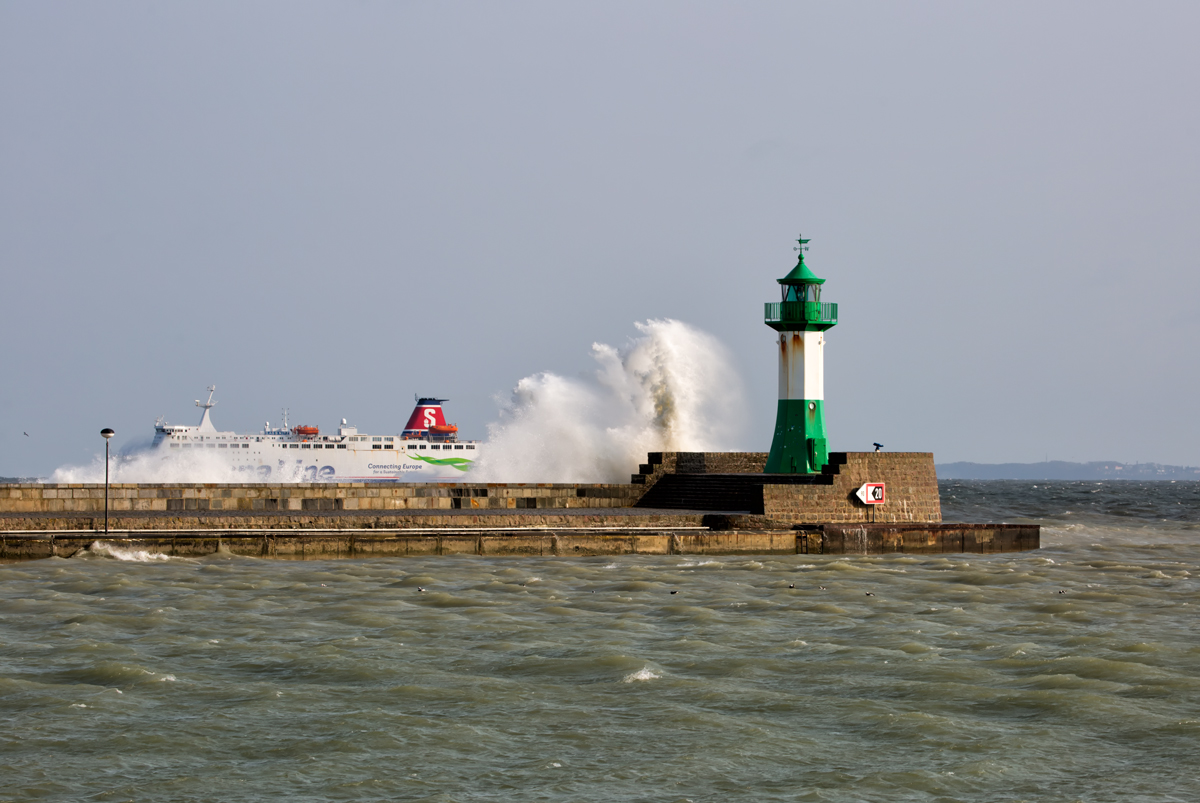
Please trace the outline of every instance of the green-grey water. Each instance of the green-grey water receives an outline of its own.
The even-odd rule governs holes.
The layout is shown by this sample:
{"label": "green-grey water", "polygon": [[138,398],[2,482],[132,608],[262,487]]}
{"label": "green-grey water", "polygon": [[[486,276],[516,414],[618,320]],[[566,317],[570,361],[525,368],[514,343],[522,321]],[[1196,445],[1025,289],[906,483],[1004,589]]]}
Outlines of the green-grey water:
{"label": "green-grey water", "polygon": [[1050,483],[946,482],[941,487],[946,520],[1036,521],[1043,524],[1043,550],[1007,555],[555,558],[535,559],[436,558],[285,562],[219,556],[203,560],[164,559],[106,548],[84,557],[0,566],[0,800],[98,801],[430,800],[675,801],[1191,801],[1200,799],[1200,582],[1200,483]]}

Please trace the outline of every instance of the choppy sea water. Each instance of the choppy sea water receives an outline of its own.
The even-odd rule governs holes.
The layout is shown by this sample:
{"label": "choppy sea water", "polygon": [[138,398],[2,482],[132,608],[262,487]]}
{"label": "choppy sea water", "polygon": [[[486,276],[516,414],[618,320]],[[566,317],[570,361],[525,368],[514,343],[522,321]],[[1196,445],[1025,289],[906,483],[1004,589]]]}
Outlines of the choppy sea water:
{"label": "choppy sea water", "polygon": [[288,562],[219,556],[203,560],[166,559],[109,548],[84,557],[0,566],[0,800],[178,801],[491,800],[612,801],[1200,801],[1200,483],[945,482],[941,487],[946,520],[1039,522],[1044,526],[1041,551],[993,556],[782,557],[439,558]]}

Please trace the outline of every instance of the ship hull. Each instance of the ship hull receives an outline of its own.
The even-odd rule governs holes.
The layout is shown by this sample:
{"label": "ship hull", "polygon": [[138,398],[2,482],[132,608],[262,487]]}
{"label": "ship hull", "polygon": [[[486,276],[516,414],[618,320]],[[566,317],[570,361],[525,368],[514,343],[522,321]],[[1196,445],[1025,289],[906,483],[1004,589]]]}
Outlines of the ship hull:
{"label": "ship hull", "polygon": [[336,435],[321,435],[318,426],[287,426],[273,429],[268,424],[260,433],[248,434],[216,430],[210,416],[214,386],[210,386],[208,402],[195,402],[205,412],[197,426],[157,424],[152,449],[159,458],[198,476],[224,478],[232,482],[463,482],[482,451],[483,444],[474,440],[459,441],[456,427],[445,422],[440,399],[421,397],[403,433],[390,436],[361,434],[343,419]]}
{"label": "ship hull", "polygon": [[409,448],[390,449],[354,448],[352,444],[287,442],[243,436],[231,436],[225,441],[194,443],[162,443],[156,449],[163,459],[195,463],[211,470],[214,466],[227,469],[232,481],[282,482],[464,482],[481,450],[477,444],[446,444],[412,443]]}

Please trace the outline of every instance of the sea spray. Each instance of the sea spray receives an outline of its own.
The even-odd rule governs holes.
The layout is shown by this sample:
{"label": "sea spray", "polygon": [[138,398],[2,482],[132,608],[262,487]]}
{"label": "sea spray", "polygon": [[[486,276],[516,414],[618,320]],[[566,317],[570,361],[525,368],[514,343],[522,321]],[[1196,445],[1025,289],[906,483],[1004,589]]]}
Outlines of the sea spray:
{"label": "sea spray", "polygon": [[[129,447],[109,460],[109,480],[114,483],[231,483],[259,481],[256,474],[231,465],[219,456],[199,450],[182,453],[165,453],[151,449],[147,443]],[[90,464],[79,466],[69,465],[60,467],[53,472],[47,482],[52,483],[103,483],[105,479],[104,455],[96,456]],[[275,478],[275,482],[301,480],[299,476],[290,480]]]}
{"label": "sea spray", "polygon": [[589,376],[569,378],[546,372],[520,379],[508,400],[503,400],[499,420],[488,425],[489,440],[477,467],[469,474],[472,481],[523,482],[626,482],[650,451],[711,451],[735,448],[742,430],[743,393],[741,380],[725,347],[712,336],[678,320],[664,319],[635,324],[641,334],[621,350],[598,342],[591,349],[598,366]]}
{"label": "sea spray", "polygon": [[[546,372],[520,379],[509,398],[501,400],[498,420],[488,425],[489,438],[474,469],[461,478],[469,482],[627,482],[650,451],[711,451],[737,448],[742,430],[745,406],[741,380],[725,347],[711,335],[679,321],[666,319],[635,324],[640,334],[621,349],[597,342],[591,349],[596,368],[582,378],[569,378]],[[115,483],[188,483],[305,482],[304,465],[276,466],[263,477],[255,465],[231,465],[222,452],[153,449],[147,441],[126,447],[109,461],[109,479]],[[48,480],[53,483],[99,483],[105,480],[104,456],[98,454],[89,465],[59,467]]]}

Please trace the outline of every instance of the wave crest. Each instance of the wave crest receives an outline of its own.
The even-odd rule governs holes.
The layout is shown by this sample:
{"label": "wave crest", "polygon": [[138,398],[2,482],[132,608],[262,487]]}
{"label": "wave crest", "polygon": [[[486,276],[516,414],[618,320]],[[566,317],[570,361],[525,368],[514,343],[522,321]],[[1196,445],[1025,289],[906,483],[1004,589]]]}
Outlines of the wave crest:
{"label": "wave crest", "polygon": [[744,391],[728,350],[711,335],[679,321],[666,319],[635,324],[641,335],[622,350],[602,343],[592,344],[592,358],[599,364],[590,376],[573,379],[546,372],[521,379],[501,408],[499,420],[489,425],[488,445],[470,479],[478,481],[507,482],[628,482],[629,476],[651,451],[715,451],[733,448],[741,433]]}

